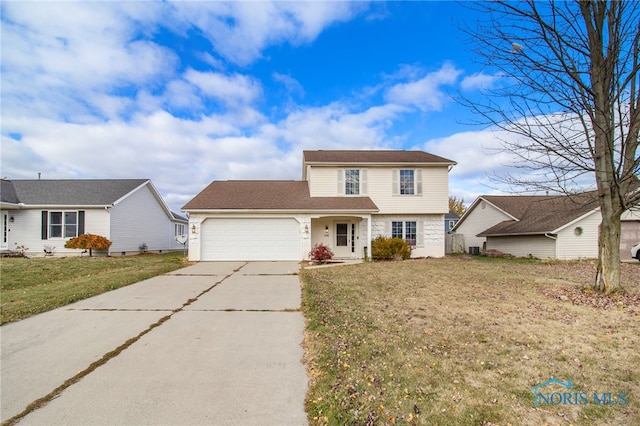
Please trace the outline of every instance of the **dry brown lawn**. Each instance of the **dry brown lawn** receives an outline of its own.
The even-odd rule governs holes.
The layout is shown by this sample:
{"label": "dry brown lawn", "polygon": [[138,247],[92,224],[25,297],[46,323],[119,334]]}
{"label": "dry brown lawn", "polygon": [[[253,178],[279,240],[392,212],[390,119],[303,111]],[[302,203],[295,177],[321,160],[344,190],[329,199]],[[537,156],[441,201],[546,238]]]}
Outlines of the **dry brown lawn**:
{"label": "dry brown lawn", "polygon": [[[623,265],[623,282],[628,292],[606,297],[583,290],[594,278],[594,262],[552,262],[456,257],[364,264],[303,271],[303,310],[308,321],[305,342],[308,369],[312,380],[307,399],[307,410],[311,424],[332,424],[382,425],[389,424],[444,425],[628,425],[640,423],[640,263]],[[554,402],[535,405],[532,388],[552,378],[571,383],[571,390],[553,383],[539,390]]]}

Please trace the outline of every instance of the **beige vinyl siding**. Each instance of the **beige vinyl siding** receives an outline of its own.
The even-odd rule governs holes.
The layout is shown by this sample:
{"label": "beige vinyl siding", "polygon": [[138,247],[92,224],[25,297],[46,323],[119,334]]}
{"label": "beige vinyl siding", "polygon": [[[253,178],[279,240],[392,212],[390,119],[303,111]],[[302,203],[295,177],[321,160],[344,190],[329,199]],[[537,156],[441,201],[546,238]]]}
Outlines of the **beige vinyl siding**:
{"label": "beige vinyl siding", "polygon": [[334,196],[338,196],[337,186],[338,182],[338,168],[328,167],[310,167],[309,172],[308,179],[310,194],[313,197]]}
{"label": "beige vinyl siding", "polygon": [[[403,167],[372,167],[368,166],[359,168],[366,171],[366,196],[370,197],[380,210],[379,214],[445,214],[448,210],[448,167],[431,167],[417,169],[407,165],[406,169],[420,170],[421,180],[422,195],[393,195],[393,171]],[[308,178],[311,196],[340,196],[338,189],[339,169],[359,167],[308,167]]]}
{"label": "beige vinyl siding", "polygon": [[505,220],[512,219],[507,215],[489,203],[481,200],[467,216],[456,230],[456,234],[463,234],[465,249],[468,253],[470,247],[478,247],[482,248],[485,241],[485,237],[476,237],[476,235],[497,224]]}
{"label": "beige vinyl siding", "polygon": [[507,253],[517,257],[527,257],[531,256],[542,259],[555,258],[556,252],[555,240],[544,236],[537,236],[487,237],[487,242],[486,246],[487,250],[497,250],[503,253]]}
{"label": "beige vinyl siding", "polygon": [[[601,221],[601,215],[599,211],[595,211],[585,217],[567,226],[558,232],[557,249],[557,259],[597,258],[598,252],[598,228]],[[576,232],[577,227],[581,227],[581,232],[579,236]]]}

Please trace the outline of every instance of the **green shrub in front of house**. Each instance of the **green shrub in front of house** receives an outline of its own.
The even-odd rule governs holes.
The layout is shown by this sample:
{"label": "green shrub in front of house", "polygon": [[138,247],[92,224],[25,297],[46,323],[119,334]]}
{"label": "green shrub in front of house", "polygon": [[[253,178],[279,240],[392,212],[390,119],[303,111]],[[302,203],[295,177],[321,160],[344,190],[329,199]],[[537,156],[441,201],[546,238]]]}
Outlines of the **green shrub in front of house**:
{"label": "green shrub in front of house", "polygon": [[380,236],[372,241],[372,258],[375,260],[401,260],[408,259],[411,254],[411,249],[408,243],[404,240],[400,238],[389,238]]}

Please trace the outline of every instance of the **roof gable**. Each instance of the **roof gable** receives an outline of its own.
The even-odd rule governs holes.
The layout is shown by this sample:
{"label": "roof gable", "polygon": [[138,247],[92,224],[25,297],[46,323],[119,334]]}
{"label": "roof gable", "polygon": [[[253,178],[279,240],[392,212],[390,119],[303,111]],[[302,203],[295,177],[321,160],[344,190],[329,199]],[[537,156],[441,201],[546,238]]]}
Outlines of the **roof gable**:
{"label": "roof gable", "polygon": [[503,197],[497,202],[514,216],[516,220],[509,220],[498,223],[477,235],[482,236],[515,235],[555,233],[566,225],[598,208],[596,192],[590,192],[572,195],[548,196],[521,196]]}
{"label": "roof gable", "polygon": [[422,164],[436,164],[444,166],[457,164],[454,161],[422,151],[388,150],[319,150],[315,151],[303,151],[303,163],[339,164],[362,163],[370,164],[374,163],[389,164],[409,164],[413,163]]}
{"label": "roof gable", "polygon": [[185,211],[204,210],[369,210],[374,211],[378,208],[369,197],[311,197],[309,192],[308,183],[304,181],[260,180],[245,180],[241,181],[214,181],[205,188],[191,200],[181,208]]}

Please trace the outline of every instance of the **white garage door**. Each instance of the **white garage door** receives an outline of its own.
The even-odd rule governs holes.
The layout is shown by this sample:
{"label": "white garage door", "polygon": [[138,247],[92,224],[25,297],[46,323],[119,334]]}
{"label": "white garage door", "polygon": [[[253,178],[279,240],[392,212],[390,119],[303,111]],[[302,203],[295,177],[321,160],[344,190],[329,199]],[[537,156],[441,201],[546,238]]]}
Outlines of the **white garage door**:
{"label": "white garage door", "polygon": [[292,219],[284,218],[242,219],[235,218],[231,219],[208,219],[203,222],[202,227],[201,239],[202,260],[206,261],[227,260],[300,260],[300,233],[298,221]]}

